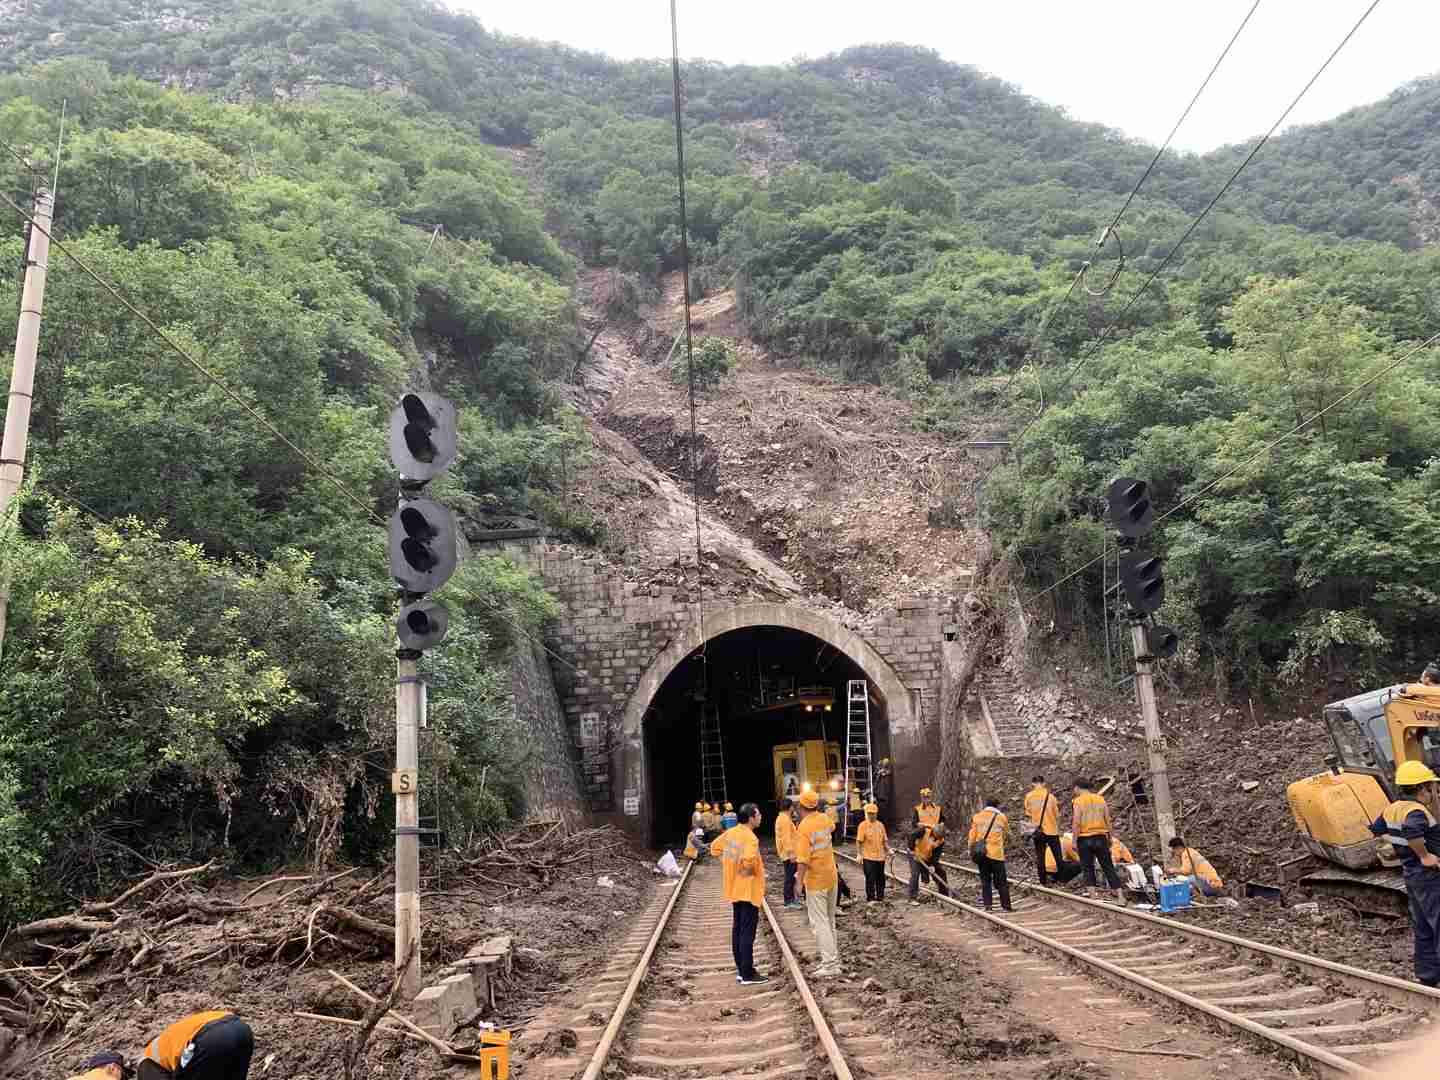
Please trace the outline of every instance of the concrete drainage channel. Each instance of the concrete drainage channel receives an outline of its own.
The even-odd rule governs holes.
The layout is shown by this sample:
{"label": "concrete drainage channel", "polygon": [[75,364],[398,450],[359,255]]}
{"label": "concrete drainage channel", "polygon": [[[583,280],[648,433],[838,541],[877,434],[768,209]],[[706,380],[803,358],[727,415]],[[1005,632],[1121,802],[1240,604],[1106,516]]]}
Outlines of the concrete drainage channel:
{"label": "concrete drainage channel", "polygon": [[[577,1008],[539,1019],[527,1032],[521,1052],[527,1077],[596,1079],[601,1076],[651,1077],[664,1075],[743,1076],[748,1080],[810,1074],[825,1064],[837,1080],[853,1080],[849,1062],[880,1061],[889,1052],[884,1040],[852,1027],[859,1007],[827,1005],[833,1015],[827,1018],[805,979],[791,936],[804,925],[790,911],[777,917],[768,904],[764,912],[771,932],[756,936],[755,965],[772,980],[760,986],[738,985],[730,949],[731,905],[721,895],[719,864],[690,865],[675,886],[663,886]],[[842,1032],[838,1040],[832,1019]]]}
{"label": "concrete drainage channel", "polygon": [[[1011,882],[1017,896],[1014,913],[999,914],[923,889],[939,902],[983,921],[989,929],[1064,957],[1112,983],[1202,1015],[1223,1026],[1248,1033],[1329,1076],[1365,1076],[1384,1056],[1409,1047],[1399,1039],[1416,1031],[1419,1018],[1440,1009],[1440,992],[1357,968],[1022,882]],[[945,861],[944,867],[976,877],[974,869]],[[1386,1002],[1376,1013],[1376,999]]]}

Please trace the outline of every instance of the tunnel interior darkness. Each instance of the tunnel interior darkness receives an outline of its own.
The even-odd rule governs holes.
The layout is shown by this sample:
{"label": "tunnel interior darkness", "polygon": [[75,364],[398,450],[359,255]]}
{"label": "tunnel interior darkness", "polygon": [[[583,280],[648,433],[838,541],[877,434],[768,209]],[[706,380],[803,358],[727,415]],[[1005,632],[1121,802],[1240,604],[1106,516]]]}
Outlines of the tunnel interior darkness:
{"label": "tunnel interior darkness", "polygon": [[[681,845],[696,801],[702,798],[700,739],[701,710],[707,702],[717,708],[722,739],[727,797],[737,808],[745,801],[759,802],[765,818],[762,832],[771,833],[778,796],[773,751],[777,745],[817,739],[837,743],[842,767],[845,753],[848,681],[867,678],[859,665],[825,641],[803,631],[780,626],[751,626],[721,634],[685,657],[666,678],[651,702],[643,721],[652,836],[658,845]],[[873,762],[890,754],[885,704],[873,680],[868,687]],[[834,695],[829,712],[813,697],[796,700],[789,695],[807,687],[826,688]]]}

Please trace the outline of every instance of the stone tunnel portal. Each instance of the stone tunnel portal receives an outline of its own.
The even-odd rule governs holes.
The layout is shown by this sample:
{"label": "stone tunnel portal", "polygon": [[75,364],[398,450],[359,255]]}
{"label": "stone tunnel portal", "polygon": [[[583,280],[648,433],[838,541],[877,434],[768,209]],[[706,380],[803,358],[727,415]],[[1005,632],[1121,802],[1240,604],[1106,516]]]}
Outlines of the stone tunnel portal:
{"label": "stone tunnel portal", "polygon": [[[867,686],[873,763],[890,755],[890,712],[885,687],[893,693],[900,684],[883,660],[846,641],[835,643],[793,626],[753,625],[721,632],[674,663],[645,708],[642,721],[650,838],[658,845],[681,844],[695,802],[702,797],[701,726],[705,710],[718,722],[727,798],[738,808],[743,801],[759,802],[766,819],[762,831],[771,832],[779,797],[807,782],[836,799],[842,799],[847,737],[848,684],[863,679]],[[881,670],[870,672],[845,650],[848,645]],[[882,802],[890,801],[885,783],[876,788]]]}

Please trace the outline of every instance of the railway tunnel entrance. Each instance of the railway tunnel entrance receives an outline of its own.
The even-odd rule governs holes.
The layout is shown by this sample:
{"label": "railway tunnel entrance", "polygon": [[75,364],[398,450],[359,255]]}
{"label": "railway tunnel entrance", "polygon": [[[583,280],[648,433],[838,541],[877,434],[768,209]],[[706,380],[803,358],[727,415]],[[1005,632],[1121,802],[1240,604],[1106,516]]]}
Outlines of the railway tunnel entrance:
{"label": "railway tunnel entrance", "polygon": [[[822,615],[775,605],[752,605],[768,611],[734,610],[720,619],[707,614],[705,642],[695,632],[665,650],[643,678],[627,711],[627,732],[641,736],[649,837],[657,845],[680,845],[696,801],[704,797],[705,770],[702,764],[702,722],[717,723],[719,736],[711,745],[712,765],[723,765],[725,797],[737,807],[748,800],[759,803],[765,816],[764,833],[771,833],[778,799],[810,784],[823,796],[857,805],[864,792],[847,790],[845,773],[848,697],[851,682],[864,682],[874,764],[891,755],[891,726],[898,712],[908,721],[909,697],[895,672],[863,639]],[[892,794],[883,779],[875,787],[884,812]],[[631,714],[638,713],[638,733],[630,726]]]}

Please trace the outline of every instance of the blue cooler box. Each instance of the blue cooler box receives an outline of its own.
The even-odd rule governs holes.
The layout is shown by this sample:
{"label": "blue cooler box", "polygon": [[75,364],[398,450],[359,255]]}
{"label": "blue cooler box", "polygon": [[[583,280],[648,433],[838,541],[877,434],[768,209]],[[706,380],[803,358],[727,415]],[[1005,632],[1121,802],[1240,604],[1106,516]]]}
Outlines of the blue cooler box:
{"label": "blue cooler box", "polygon": [[1161,884],[1159,891],[1160,902],[1159,907],[1162,912],[1171,912],[1175,910],[1191,906],[1191,883],[1187,880],[1181,881],[1165,882]]}

